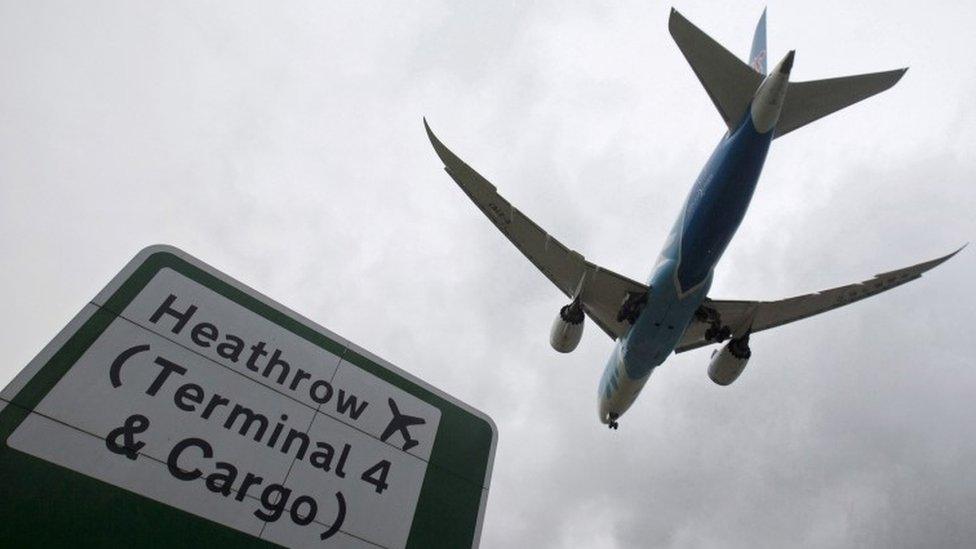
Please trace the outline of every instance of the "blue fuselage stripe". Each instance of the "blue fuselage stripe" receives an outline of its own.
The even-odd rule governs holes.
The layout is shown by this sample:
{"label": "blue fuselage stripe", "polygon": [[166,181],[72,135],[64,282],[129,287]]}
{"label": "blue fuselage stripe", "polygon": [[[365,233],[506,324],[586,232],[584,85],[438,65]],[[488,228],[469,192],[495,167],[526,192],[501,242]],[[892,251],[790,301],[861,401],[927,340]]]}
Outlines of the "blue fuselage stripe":
{"label": "blue fuselage stripe", "polygon": [[[645,308],[628,334],[619,340],[601,379],[600,394],[613,396],[617,389],[610,384],[614,371],[622,364],[627,378],[637,381],[643,380],[671,354],[707,293],[710,286],[714,269],[742,221],[752,198],[772,139],[772,132],[758,133],[748,111],[737,128],[723,137],[700,173],[662,250],[649,280],[651,291]],[[627,396],[626,407],[636,397],[636,393]]]}

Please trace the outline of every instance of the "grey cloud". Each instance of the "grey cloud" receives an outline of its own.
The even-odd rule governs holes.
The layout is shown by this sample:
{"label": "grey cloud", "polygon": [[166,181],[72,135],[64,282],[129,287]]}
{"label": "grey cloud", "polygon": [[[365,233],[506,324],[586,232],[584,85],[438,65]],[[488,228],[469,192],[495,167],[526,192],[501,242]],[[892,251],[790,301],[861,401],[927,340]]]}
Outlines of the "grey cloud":
{"label": "grey cloud", "polygon": [[[0,209],[6,317],[0,341],[9,354],[0,381],[9,380],[137,249],[154,242],[173,243],[495,417],[501,431],[482,547],[961,546],[976,540],[973,400],[976,378],[967,330],[976,305],[970,285],[976,257],[971,249],[918,281],[873,300],[755,337],[755,357],[739,383],[723,389],[706,380],[707,350],[675,356],[657,372],[617,433],[596,422],[596,382],[612,345],[592,324],[575,354],[563,357],[548,349],[547,330],[563,298],[490,226],[443,172],[422,131],[424,114],[441,137],[543,226],[595,261],[640,280],[645,275],[695,175],[723,130],[721,121],[666,32],[667,4],[622,3],[613,5],[438,3],[414,5],[345,3],[105,4],[7,3],[1,21]],[[797,46],[797,76],[810,79],[911,65],[911,71],[895,89],[775,142],[749,215],[719,268],[712,294],[728,298],[774,298],[821,289],[948,252],[976,235],[974,80],[970,65],[972,6],[815,4],[769,7],[771,57]],[[716,7],[694,2],[678,8],[736,52],[744,53],[762,5]]]}

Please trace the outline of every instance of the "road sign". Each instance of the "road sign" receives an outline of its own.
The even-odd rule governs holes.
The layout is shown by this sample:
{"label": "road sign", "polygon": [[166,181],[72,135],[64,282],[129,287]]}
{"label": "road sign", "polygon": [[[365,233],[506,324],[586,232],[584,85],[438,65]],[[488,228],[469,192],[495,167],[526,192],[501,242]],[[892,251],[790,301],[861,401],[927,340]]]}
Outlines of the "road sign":
{"label": "road sign", "polygon": [[488,417],[171,246],[154,246],[141,251],[0,394],[0,546],[74,545],[82,540],[96,544],[206,545],[337,547],[454,547],[478,545],[498,429]]}

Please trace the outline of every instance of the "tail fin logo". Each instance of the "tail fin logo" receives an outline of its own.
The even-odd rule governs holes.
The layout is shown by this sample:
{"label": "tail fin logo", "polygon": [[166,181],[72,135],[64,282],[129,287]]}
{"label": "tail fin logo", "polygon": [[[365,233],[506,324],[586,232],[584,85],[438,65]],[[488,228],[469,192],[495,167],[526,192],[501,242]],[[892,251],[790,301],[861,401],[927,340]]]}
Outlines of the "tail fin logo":
{"label": "tail fin logo", "polygon": [[766,50],[764,49],[755,54],[752,60],[750,65],[753,69],[762,74],[765,74],[767,65],[766,58]]}

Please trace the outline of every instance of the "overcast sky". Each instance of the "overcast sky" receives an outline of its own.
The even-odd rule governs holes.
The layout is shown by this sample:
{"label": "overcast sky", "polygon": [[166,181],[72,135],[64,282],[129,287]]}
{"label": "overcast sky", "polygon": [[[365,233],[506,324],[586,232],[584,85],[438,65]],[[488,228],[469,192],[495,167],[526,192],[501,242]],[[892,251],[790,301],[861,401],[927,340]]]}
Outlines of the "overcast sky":
{"label": "overcast sky", "polygon": [[[732,387],[717,387],[706,377],[709,349],[674,356],[658,369],[617,432],[598,423],[595,387],[613,343],[591,323],[577,352],[562,356],[549,348],[547,330],[565,298],[501,236],[444,173],[422,130],[423,115],[442,139],[539,224],[598,264],[644,281],[688,189],[725,127],[667,32],[668,3],[618,2],[600,4],[449,2],[0,2],[0,6],[0,250],[3,258],[0,386],[6,384],[139,249],[153,243],[171,243],[491,415],[501,430],[482,538],[482,547],[912,547],[971,546],[976,538],[976,364],[973,337],[975,248],[905,287],[835,312],[752,337],[753,360]],[[769,3],[769,62],[797,49],[793,79],[806,80],[911,66],[895,88],[774,142],[749,213],[715,273],[712,298],[774,299],[840,285],[938,256],[976,238],[976,66],[972,61],[976,3],[899,2]],[[762,2],[686,2],[675,6],[714,38],[745,58]]]}

